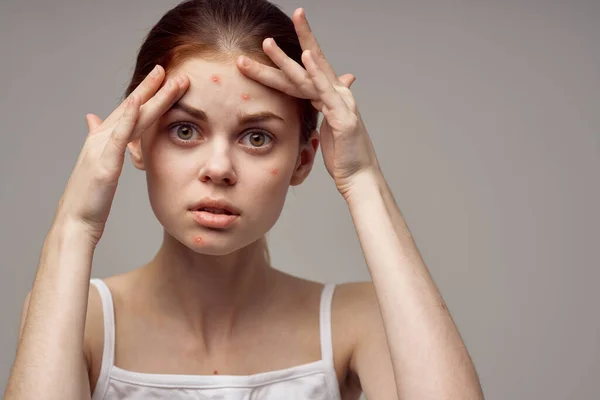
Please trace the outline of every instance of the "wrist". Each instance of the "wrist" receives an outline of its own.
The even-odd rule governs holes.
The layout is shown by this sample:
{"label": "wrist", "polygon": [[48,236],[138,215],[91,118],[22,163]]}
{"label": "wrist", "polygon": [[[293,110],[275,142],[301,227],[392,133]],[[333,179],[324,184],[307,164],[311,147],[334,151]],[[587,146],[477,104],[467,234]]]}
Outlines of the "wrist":
{"label": "wrist", "polygon": [[55,239],[62,243],[72,243],[84,246],[90,245],[94,250],[102,235],[102,230],[96,229],[82,221],[76,218],[69,216],[62,216],[54,220],[47,238],[53,240]]}
{"label": "wrist", "polygon": [[383,181],[383,175],[380,169],[369,169],[358,174],[352,178],[352,182],[348,189],[342,195],[349,206],[351,206],[366,202],[373,196],[381,195],[381,185]]}

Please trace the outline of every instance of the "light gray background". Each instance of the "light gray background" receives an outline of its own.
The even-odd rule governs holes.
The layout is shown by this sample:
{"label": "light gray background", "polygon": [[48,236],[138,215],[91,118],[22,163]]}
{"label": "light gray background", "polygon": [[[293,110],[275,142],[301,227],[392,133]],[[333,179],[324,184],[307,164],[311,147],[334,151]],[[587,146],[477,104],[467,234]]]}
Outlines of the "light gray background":
{"label": "light gray background", "polygon": [[[600,188],[598,173],[600,166],[600,2],[596,1],[307,1],[278,1],[289,15],[297,6],[303,6],[325,52],[339,74],[350,72],[358,76],[353,90],[387,178],[425,260],[447,303],[473,358],[488,399],[600,399],[600,323],[599,302]],[[2,0],[0,7],[0,170],[0,252],[2,256],[0,278],[0,387],[3,392],[14,356],[21,305],[34,277],[43,240],[86,134],[85,113],[92,112],[104,118],[115,107],[132,71],[135,54],[145,33],[176,1],[44,1]],[[275,267],[314,280],[344,282],[370,279],[348,211],[323,166],[321,156],[305,184],[290,191],[283,215],[268,236]],[[93,276],[104,277],[137,267],[153,256],[161,240],[161,229],[148,205],[144,175],[127,162],[107,229],[95,256]]]}

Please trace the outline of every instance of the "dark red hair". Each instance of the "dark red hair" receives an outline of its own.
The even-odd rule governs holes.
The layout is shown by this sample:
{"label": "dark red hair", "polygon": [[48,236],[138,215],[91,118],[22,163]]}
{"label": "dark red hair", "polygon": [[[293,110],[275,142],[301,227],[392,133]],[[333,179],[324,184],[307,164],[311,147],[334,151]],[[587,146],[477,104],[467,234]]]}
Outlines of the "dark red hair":
{"label": "dark red hair", "polygon": [[[144,40],[139,50],[133,75],[125,93],[125,98],[139,85],[156,64],[160,64],[167,72],[175,68],[188,58],[198,56],[209,59],[224,60],[233,59],[242,53],[256,60],[274,66],[262,49],[262,43],[265,38],[272,37],[283,51],[291,58],[303,66],[301,59],[302,50],[292,20],[275,5],[265,0],[188,0],[179,4],[165,14],[152,28]],[[301,123],[300,130],[301,139],[306,143],[312,131],[316,129],[318,113],[312,106],[309,100],[298,99]]]}

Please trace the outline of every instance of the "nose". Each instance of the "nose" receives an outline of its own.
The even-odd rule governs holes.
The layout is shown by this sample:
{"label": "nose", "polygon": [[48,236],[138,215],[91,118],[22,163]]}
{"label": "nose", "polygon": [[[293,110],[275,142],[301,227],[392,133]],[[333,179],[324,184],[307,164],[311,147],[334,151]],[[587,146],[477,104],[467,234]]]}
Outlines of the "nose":
{"label": "nose", "polygon": [[211,181],[215,184],[228,186],[236,183],[237,179],[233,163],[229,151],[229,146],[225,143],[218,143],[214,141],[206,145],[205,150],[201,156],[205,161],[202,165],[199,174],[199,178],[201,182],[206,182]]}

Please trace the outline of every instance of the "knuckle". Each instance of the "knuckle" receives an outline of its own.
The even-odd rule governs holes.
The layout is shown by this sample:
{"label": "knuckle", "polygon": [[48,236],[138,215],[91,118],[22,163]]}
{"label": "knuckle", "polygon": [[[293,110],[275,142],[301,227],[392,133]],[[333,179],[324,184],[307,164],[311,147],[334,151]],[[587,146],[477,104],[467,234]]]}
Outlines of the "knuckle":
{"label": "knuckle", "polygon": [[317,47],[314,52],[316,58],[321,59],[325,59],[325,56],[321,48],[319,47]]}
{"label": "knuckle", "polygon": [[278,61],[279,64],[281,69],[287,69],[293,67],[293,60],[286,56],[287,57],[283,57],[280,59]]}
{"label": "knuckle", "polygon": [[314,94],[315,92],[315,87],[311,79],[307,77],[306,78],[302,80],[299,84],[299,90],[303,93],[310,95]]}
{"label": "knuckle", "polygon": [[357,108],[355,100],[352,98],[350,97],[345,99],[347,105],[350,110],[353,114],[353,115],[356,114],[357,110]]}
{"label": "knuckle", "polygon": [[122,134],[115,128],[116,129],[110,134],[108,144],[115,147],[116,149],[120,149],[123,147],[123,143]]}
{"label": "knuckle", "polygon": [[358,124],[358,119],[356,115],[351,113],[349,113],[343,120],[342,125],[343,123],[344,129],[344,130],[349,131],[351,131],[357,128]]}
{"label": "knuckle", "polygon": [[254,70],[256,75],[260,77],[264,77],[266,75],[267,71],[265,67],[265,66],[260,63],[255,63],[255,65]]}
{"label": "knuckle", "polygon": [[346,96],[351,96],[351,91],[348,87],[344,86],[337,86],[336,88],[341,95]]}

